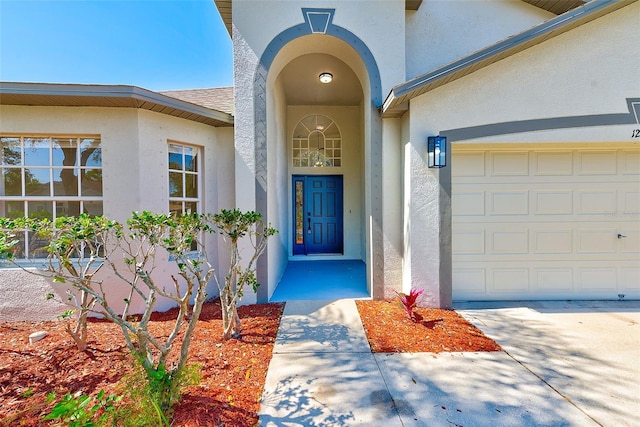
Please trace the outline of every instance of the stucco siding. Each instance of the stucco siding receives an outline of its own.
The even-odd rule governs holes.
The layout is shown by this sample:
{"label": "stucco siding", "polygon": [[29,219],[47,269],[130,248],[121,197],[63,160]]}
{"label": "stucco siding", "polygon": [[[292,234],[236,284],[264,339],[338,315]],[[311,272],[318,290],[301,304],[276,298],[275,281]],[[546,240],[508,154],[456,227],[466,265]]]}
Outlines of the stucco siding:
{"label": "stucco siding", "polygon": [[[209,150],[211,153],[205,156],[204,168],[209,171],[204,187],[205,195],[205,204],[213,213],[222,209],[231,209],[235,208],[235,193],[234,189],[235,167],[235,157],[233,128],[215,128],[216,140],[216,150]],[[217,244],[218,256],[217,275],[219,280],[223,280],[230,262],[230,252],[226,242],[221,238],[217,238]],[[212,185],[211,178],[210,164],[215,165],[216,185]],[[214,206],[209,207],[212,202],[210,198],[213,192],[218,196]],[[209,292],[213,292],[218,293],[217,289],[214,289]]]}
{"label": "stucco siding", "polygon": [[276,125],[269,128],[268,148],[269,170],[269,181],[270,197],[273,202],[269,204],[269,220],[272,226],[279,230],[278,234],[272,237],[269,244],[268,259],[269,265],[267,282],[260,285],[265,287],[269,286],[266,297],[270,298],[286,267],[287,261],[289,235],[288,230],[289,194],[287,190],[289,180],[287,164],[287,141],[286,112],[287,108],[282,80],[278,79],[275,84],[273,91],[268,92],[268,112],[274,115],[273,120]]}
{"label": "stucco siding", "polygon": [[208,210],[210,205],[212,205],[210,209],[230,209],[235,207],[235,200],[234,183],[235,167],[234,160],[235,156],[234,145],[234,137],[233,128],[215,128],[215,149],[209,150],[205,154],[205,159],[204,169],[208,171],[209,165],[213,165],[215,172],[216,184],[212,186],[211,177],[208,173],[204,189],[205,193],[205,204]]}
{"label": "stucco siding", "polygon": [[[640,13],[640,3],[637,2],[608,15],[432,91],[411,101],[411,117],[417,117],[417,137],[424,139],[430,132],[534,119],[629,113],[626,98],[640,97],[640,28],[638,24]],[[622,141],[630,139],[633,125],[623,125],[534,131],[526,133],[508,134],[474,139],[478,141],[507,142],[527,141],[536,142],[567,141]]]}
{"label": "stucco siding", "polygon": [[[424,130],[413,119],[411,123],[410,140],[406,143],[404,152],[405,164],[404,175],[406,220],[404,228],[406,245],[410,249],[404,256],[408,258],[405,263],[405,289],[423,289],[424,293],[420,300],[422,304],[433,307],[451,307],[451,217],[450,212],[451,168],[432,169],[427,167],[426,138],[417,135]],[[432,130],[430,134],[438,134]]]}
{"label": "stucco siding", "polygon": [[402,231],[403,219],[403,196],[402,187],[403,183],[402,170],[402,156],[403,150],[402,139],[402,119],[384,119],[383,124],[383,163],[384,167],[382,171],[383,177],[383,219],[384,229],[383,233],[384,243],[384,257],[385,261],[384,278],[385,287],[384,298],[390,298],[396,297],[394,291],[402,292],[402,283],[403,235]]}
{"label": "stucco siding", "polygon": [[[229,160],[233,158],[232,133],[224,130],[218,136],[217,129],[206,125],[147,111],[134,109],[54,107],[0,106],[0,132],[4,134],[31,135],[99,135],[101,139],[103,176],[104,215],[120,222],[126,221],[132,211],[168,212],[168,140],[199,146],[203,152],[202,189],[203,212],[217,212],[221,204],[226,207],[233,207],[233,192],[228,180],[233,176],[233,165]],[[15,270],[1,270],[2,281],[7,278],[27,295],[40,294],[43,286],[50,286],[41,280],[35,280],[31,274]],[[98,278],[110,287],[110,299],[114,308],[119,309],[123,298],[127,297],[127,287],[105,268]],[[172,287],[170,274],[176,272],[173,265],[159,258],[156,273]],[[207,242],[211,255],[217,267],[218,243],[213,235]],[[139,299],[133,299],[132,312],[141,312],[144,306]],[[157,309],[164,310],[173,305],[167,300],[158,302]],[[227,187],[221,188],[217,181],[219,174],[227,177]],[[209,291],[213,296],[218,292],[214,284]],[[34,301],[23,300],[26,305]]]}
{"label": "stucco siding", "polygon": [[[335,9],[333,24],[347,29],[366,44],[371,51],[380,69],[383,93],[387,92],[397,83],[403,81],[405,76],[404,61],[404,25],[405,21],[403,0],[385,0],[319,1],[310,2],[285,0],[285,1],[245,1],[234,3],[233,20],[237,31],[234,35],[234,40],[240,33],[244,43],[251,48],[254,55],[261,57],[267,46],[276,36],[286,29],[304,22],[301,8],[326,8]],[[383,30],[385,37],[380,37]]]}
{"label": "stucco siding", "polygon": [[417,11],[406,11],[406,80],[438,68],[487,46],[528,29],[555,16],[550,13],[519,0],[448,0],[446,1],[425,1]]}
{"label": "stucco siding", "polygon": [[[234,97],[235,112],[234,129],[235,164],[235,182],[236,206],[242,210],[255,210],[255,149],[254,145],[255,135],[255,124],[253,94],[255,73],[258,62],[258,56],[234,24],[233,31],[234,63],[234,80],[235,84]],[[234,7],[234,17],[236,12]]]}
{"label": "stucco siding", "polygon": [[139,163],[138,140],[138,125],[136,109],[53,107],[0,106],[0,132],[26,135],[31,134],[100,135],[102,144],[103,178],[104,214],[118,221],[125,221],[131,211],[140,208],[140,188],[130,184],[138,181],[138,168],[123,168],[122,165],[135,165]]}

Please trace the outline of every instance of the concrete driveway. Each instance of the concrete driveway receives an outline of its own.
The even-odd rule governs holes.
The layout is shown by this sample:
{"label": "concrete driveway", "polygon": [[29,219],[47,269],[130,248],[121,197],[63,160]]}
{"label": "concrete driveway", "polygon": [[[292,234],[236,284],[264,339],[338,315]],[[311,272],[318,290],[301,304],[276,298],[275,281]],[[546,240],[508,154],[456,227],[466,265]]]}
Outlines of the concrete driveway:
{"label": "concrete driveway", "polygon": [[456,304],[457,310],[500,344],[505,351],[472,353],[371,353],[354,300],[346,299],[334,301],[288,301],[285,307],[263,393],[259,425],[265,427],[293,426],[348,427],[357,425],[371,427],[430,427],[434,426],[477,427],[493,426],[536,427],[639,426],[640,400],[640,302],[537,302]]}
{"label": "concrete driveway", "polygon": [[538,301],[534,302],[479,302],[454,304],[457,311],[501,345],[507,354],[547,385],[549,394],[559,395],[598,424],[605,426],[640,426],[640,301]]}

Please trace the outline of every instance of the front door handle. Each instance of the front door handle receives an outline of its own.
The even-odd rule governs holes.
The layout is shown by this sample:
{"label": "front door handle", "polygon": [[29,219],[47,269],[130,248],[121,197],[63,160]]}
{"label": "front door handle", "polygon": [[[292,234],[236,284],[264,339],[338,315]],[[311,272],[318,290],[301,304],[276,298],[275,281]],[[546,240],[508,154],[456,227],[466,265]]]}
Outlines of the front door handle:
{"label": "front door handle", "polygon": [[619,233],[618,232],[617,237],[618,239],[627,238],[627,236]]}
{"label": "front door handle", "polygon": [[308,219],[307,217],[308,223],[308,228],[307,233],[310,234],[311,232],[311,227],[310,225],[311,221],[310,216],[310,212],[308,212]]}

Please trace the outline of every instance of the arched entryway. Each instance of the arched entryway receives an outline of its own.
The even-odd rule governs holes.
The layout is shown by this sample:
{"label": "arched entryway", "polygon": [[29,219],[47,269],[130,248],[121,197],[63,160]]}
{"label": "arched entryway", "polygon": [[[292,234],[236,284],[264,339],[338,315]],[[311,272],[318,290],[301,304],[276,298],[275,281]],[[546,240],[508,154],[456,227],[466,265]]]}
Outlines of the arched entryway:
{"label": "arched entryway", "polygon": [[[382,207],[379,192],[381,184],[381,123],[376,109],[380,101],[379,77],[373,58],[360,40],[345,30],[340,36],[329,33],[339,28],[331,25],[329,19],[324,32],[313,31],[313,26],[304,34],[294,37],[285,30],[285,36],[292,36],[288,42],[283,42],[283,36],[276,38],[265,52],[257,71],[254,88],[256,165],[256,207],[281,233],[279,240],[271,242],[266,260],[258,269],[258,280],[269,283],[266,298],[270,297],[289,262],[300,256],[309,258],[309,254],[294,253],[295,224],[294,195],[294,177],[341,176],[343,188],[343,228],[344,246],[341,253],[334,248],[331,253],[312,254],[315,259],[348,260],[360,260],[365,266],[366,288],[369,295],[375,294],[378,287],[381,293],[383,285],[380,275],[384,265],[373,260],[382,253]],[[296,125],[307,117],[318,115],[336,122],[341,131],[345,160],[338,166],[293,165],[293,131]],[[324,72],[332,73],[332,83],[321,83],[318,76]],[[351,36],[351,40],[344,40],[344,36]]]}
{"label": "arched entryway", "polygon": [[[364,93],[362,83],[352,68],[342,60],[328,52],[313,52],[314,46],[326,45],[327,39],[345,51],[351,49],[335,38],[325,35],[311,35],[299,39],[282,49],[283,67],[275,78],[272,91],[268,92],[267,99],[274,109],[267,111],[267,125],[284,126],[282,138],[272,139],[279,147],[269,147],[277,154],[269,157],[268,170],[285,177],[286,185],[276,184],[278,196],[268,199],[270,204],[287,200],[287,206],[281,205],[287,220],[280,227],[284,241],[282,249],[286,250],[287,267],[271,299],[317,298],[357,296],[361,297],[370,295],[367,285],[366,269],[367,241],[365,234],[365,195]],[[319,77],[322,73],[331,74],[331,81],[323,84]],[[279,64],[280,56],[276,56],[274,66]],[[294,57],[284,63],[289,54]]]}

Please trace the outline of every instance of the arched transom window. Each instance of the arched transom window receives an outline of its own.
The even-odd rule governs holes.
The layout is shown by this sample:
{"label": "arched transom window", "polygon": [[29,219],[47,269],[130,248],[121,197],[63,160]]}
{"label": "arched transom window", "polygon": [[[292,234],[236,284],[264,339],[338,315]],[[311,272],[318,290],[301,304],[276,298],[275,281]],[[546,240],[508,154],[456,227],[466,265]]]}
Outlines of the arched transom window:
{"label": "arched transom window", "polygon": [[327,117],[322,115],[310,115],[301,120],[295,127],[293,136],[292,153],[293,167],[341,167],[342,154],[341,137],[340,131],[334,121]]}

